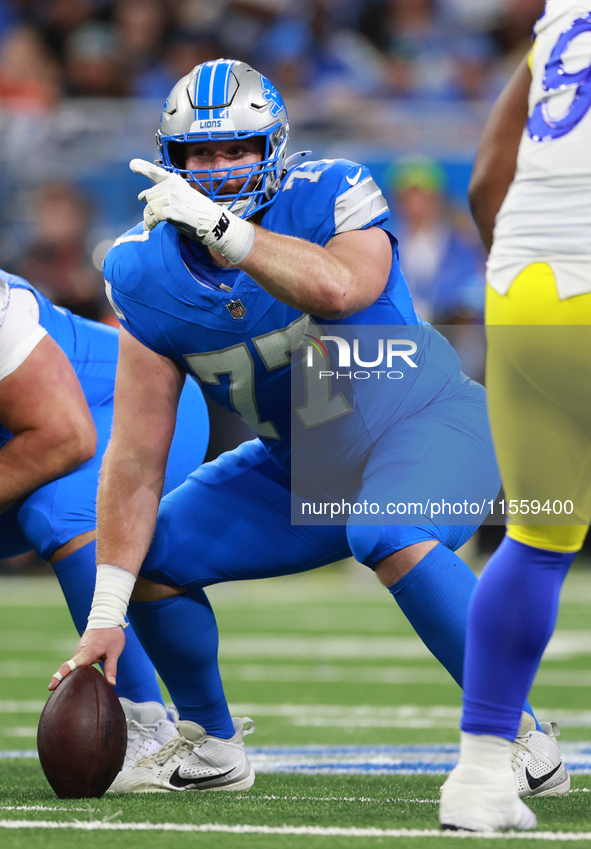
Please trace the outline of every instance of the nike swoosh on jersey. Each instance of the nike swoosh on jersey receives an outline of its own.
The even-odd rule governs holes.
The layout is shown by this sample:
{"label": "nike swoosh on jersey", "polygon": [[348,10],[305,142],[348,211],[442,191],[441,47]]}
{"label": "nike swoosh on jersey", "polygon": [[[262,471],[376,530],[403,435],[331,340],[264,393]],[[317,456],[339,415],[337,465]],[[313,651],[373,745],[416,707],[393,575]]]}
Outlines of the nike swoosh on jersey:
{"label": "nike swoosh on jersey", "polygon": [[362,172],[362,168],[360,168],[357,174],[352,178],[347,175],[346,174],[346,179],[351,186],[355,186],[359,180],[360,177]]}
{"label": "nike swoosh on jersey", "polygon": [[225,772],[214,775],[199,777],[186,778],[180,775],[180,766],[170,775],[169,782],[172,786],[180,788],[197,785],[229,775],[235,768],[232,768]]}
{"label": "nike swoosh on jersey", "polygon": [[534,790],[538,788],[552,777],[560,768],[562,764],[559,764],[553,769],[549,772],[535,779],[530,773],[526,766],[525,772],[527,781],[531,790]]}

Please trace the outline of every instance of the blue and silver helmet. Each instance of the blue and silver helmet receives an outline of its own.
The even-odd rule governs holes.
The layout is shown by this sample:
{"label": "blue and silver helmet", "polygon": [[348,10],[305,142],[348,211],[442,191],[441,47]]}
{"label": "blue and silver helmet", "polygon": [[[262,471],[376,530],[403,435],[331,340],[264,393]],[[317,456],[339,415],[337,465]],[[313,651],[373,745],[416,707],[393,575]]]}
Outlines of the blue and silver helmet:
{"label": "blue and silver helmet", "polygon": [[[270,81],[246,64],[239,61],[220,59],[200,64],[174,86],[164,106],[159,130],[155,136],[164,168],[197,184],[201,192],[245,219],[272,204],[285,170],[286,147],[289,128],[287,112],[280,94]],[[249,165],[204,171],[186,170],[183,144],[217,140],[243,140],[259,136],[263,143],[262,161]],[[242,189],[236,194],[225,193],[224,188],[228,180],[241,178]]]}

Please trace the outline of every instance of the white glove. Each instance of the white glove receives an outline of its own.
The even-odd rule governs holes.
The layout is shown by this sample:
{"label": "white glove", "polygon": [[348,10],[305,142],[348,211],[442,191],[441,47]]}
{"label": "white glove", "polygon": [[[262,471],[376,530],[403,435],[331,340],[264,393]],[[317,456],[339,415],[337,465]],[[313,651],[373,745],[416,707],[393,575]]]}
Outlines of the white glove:
{"label": "white glove", "polygon": [[255,231],[253,225],[200,193],[178,174],[169,173],[162,167],[140,159],[133,159],[130,163],[131,170],[152,180],[156,185],[141,192],[138,197],[147,204],[144,213],[144,225],[147,230],[151,230],[160,222],[167,221],[175,226],[179,231],[193,239],[197,240],[220,253],[235,265],[243,261],[251,250],[255,239]]}

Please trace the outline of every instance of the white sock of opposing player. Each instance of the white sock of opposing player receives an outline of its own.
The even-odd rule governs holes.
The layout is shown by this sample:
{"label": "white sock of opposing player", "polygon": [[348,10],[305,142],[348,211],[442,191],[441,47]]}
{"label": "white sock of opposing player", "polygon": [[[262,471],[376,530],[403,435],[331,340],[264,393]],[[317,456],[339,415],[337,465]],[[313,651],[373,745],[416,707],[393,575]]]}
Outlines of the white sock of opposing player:
{"label": "white sock of opposing player", "polygon": [[459,765],[473,765],[487,768],[497,772],[511,769],[511,760],[512,742],[504,738],[490,735],[477,735],[461,731],[460,754]]}

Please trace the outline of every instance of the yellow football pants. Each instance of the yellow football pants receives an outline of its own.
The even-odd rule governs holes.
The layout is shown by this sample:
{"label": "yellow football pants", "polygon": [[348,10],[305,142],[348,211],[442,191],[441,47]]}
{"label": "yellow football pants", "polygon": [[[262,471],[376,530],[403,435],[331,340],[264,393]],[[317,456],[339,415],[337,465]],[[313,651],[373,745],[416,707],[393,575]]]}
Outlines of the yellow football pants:
{"label": "yellow football pants", "polygon": [[[486,296],[487,352],[487,384],[492,431],[507,501],[519,505],[519,512],[508,518],[507,536],[530,546],[563,552],[573,552],[581,549],[591,518],[591,293],[559,300],[552,268],[543,262],[529,265],[515,280],[506,295],[500,296],[489,284]],[[572,513],[565,518],[563,504],[572,503]]]}

